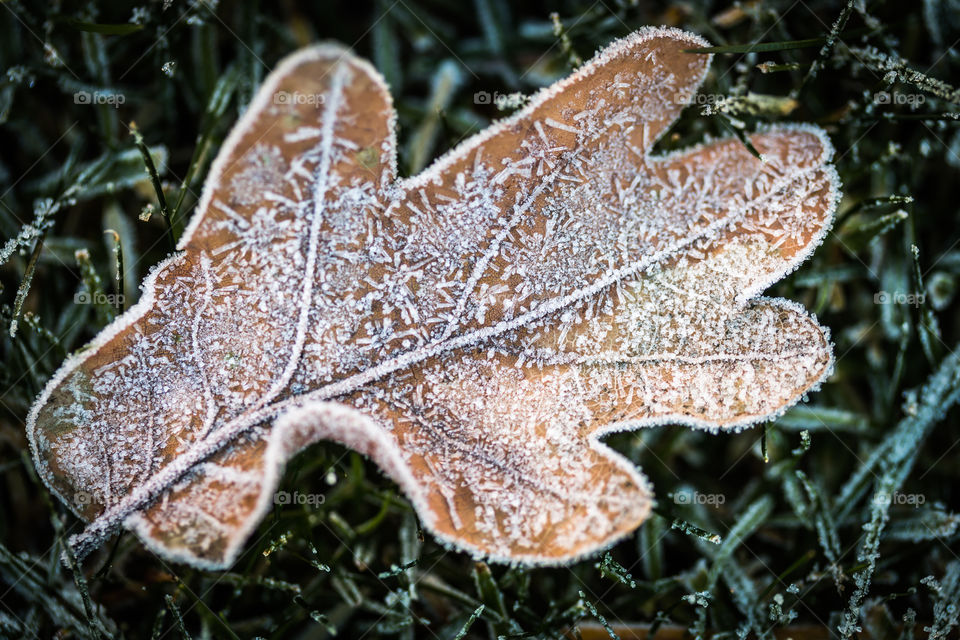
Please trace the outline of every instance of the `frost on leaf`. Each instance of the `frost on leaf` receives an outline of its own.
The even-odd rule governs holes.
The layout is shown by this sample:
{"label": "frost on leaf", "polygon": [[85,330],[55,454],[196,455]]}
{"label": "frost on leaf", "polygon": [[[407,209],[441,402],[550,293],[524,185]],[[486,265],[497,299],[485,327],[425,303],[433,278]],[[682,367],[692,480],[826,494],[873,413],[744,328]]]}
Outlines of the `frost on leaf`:
{"label": "frost on leaf", "polygon": [[415,177],[398,181],[395,174],[395,120],[389,93],[377,71],[345,50],[326,44],[295,53],[273,72],[226,142],[213,167],[198,211],[174,256],[157,266],[145,281],[143,299],[59,370],[32,410],[27,423],[37,467],[50,488],[90,524],[70,542],[82,557],[123,525],[165,557],[205,567],[229,566],[270,505],[285,462],[305,445],[323,439],[336,440],[371,457],[408,495],[423,522],[441,540],[479,556],[525,563],[555,563],[592,553],[634,530],[649,514],[653,493],[633,464],[598,441],[607,431],[676,422],[713,430],[742,427],[776,415],[825,378],[833,362],[826,332],[795,303],[755,296],[806,258],[827,231],[839,192],[825,134],[810,126],[772,127],[751,136],[762,162],[736,140],[723,140],[660,158],[650,151],[704,79],[711,58],[681,51],[707,44],[697,36],[670,29],[646,29],[612,44],[570,77],[542,91],[523,111],[470,139]]}

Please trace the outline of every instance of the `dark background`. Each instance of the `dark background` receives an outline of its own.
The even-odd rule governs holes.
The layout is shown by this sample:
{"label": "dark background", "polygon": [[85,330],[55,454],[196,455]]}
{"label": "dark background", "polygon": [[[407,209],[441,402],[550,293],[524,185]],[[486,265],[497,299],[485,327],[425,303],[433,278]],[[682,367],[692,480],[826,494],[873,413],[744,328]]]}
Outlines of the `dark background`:
{"label": "dark background", "polygon": [[[0,239],[7,244],[0,271],[0,634],[12,637],[322,637],[335,631],[343,638],[559,637],[580,622],[589,638],[589,625],[643,622],[634,629],[688,627],[694,631],[811,634],[850,632],[855,620],[874,636],[891,638],[932,625],[935,635],[957,616],[945,606],[960,601],[957,395],[960,391],[956,282],[960,269],[958,92],[930,81],[960,81],[960,2],[819,2],[815,1],[509,3],[504,0],[256,3],[2,2],[0,14]],[[737,434],[711,435],[675,426],[613,436],[608,441],[642,467],[658,491],[658,514],[608,554],[564,568],[527,569],[479,565],[421,533],[409,504],[373,465],[332,445],[316,445],[291,463],[281,489],[324,493],[325,504],[279,507],[265,519],[240,561],[228,572],[205,572],[163,562],[126,533],[90,558],[77,578],[57,561],[64,537],[83,526],[47,494],[32,468],[22,425],[31,402],[66,354],[79,348],[112,318],[117,306],[75,304],[77,294],[124,295],[132,305],[140,279],[172,248],[160,213],[139,219],[158,200],[130,131],[134,123],[158,162],[165,194],[179,226],[189,219],[214,152],[259,84],[280,57],[314,40],[335,39],[375,62],[392,88],[400,120],[400,173],[416,173],[433,158],[509,111],[475,98],[478,92],[528,94],[571,71],[571,62],[642,26],[666,24],[698,32],[717,45],[746,45],[717,57],[702,92],[743,97],[729,114],[705,115],[693,106],[659,145],[664,151],[775,121],[816,121],[833,139],[845,194],[834,230],[810,261],[771,291],[806,304],[831,331],[838,362],[835,374],[808,402],[773,423]],[[116,282],[114,244],[106,229],[118,231],[124,257],[124,280]],[[113,96],[111,104],[82,104],[74,96],[83,91]],[[434,92],[441,73],[456,83],[447,99]],[[923,304],[884,304],[883,293],[920,300]],[[899,496],[892,505],[875,500],[877,493]],[[552,11],[568,44],[555,35]],[[696,505],[690,495],[715,496]]]}

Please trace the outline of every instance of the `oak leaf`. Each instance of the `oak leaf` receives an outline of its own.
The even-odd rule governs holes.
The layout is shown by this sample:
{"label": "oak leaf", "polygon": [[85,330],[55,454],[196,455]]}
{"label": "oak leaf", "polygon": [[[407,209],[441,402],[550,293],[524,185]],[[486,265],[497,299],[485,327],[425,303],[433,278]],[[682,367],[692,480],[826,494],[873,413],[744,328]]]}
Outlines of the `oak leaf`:
{"label": "oak leaf", "polygon": [[559,563],[596,551],[633,531],[650,514],[653,492],[632,463],[599,441],[607,432],[673,422],[712,430],[740,428],[779,414],[822,380],[833,366],[826,330],[794,302],[756,296],[806,258],[826,233],[839,195],[827,137],[812,125],[777,126],[750,136],[761,162],[738,140],[721,140],[659,158],[651,148],[693,96],[708,71],[710,56],[682,51],[708,44],[697,36],[673,29],[649,27],[612,44],[569,77],[540,92],[523,110],[468,140],[413,178],[397,179],[395,121],[390,94],[377,71],[342,47],[326,44],[296,52],[271,73],[215,160],[197,212],[173,255],[145,278],[142,300],[65,363],[40,396],[27,420],[35,464],[50,489],[90,524],[70,542],[81,558],[123,525],[164,557],[214,569],[230,565],[271,504],[286,460],[310,443],[329,438],[371,457],[407,494],[424,524],[442,541],[481,557],[525,563]]}

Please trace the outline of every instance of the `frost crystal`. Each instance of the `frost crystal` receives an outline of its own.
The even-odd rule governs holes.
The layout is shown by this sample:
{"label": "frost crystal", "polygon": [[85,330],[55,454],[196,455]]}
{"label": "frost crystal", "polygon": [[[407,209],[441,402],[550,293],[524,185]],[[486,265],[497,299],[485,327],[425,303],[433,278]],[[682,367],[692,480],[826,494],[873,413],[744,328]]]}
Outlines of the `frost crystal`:
{"label": "frost crystal", "polygon": [[370,456],[408,494],[425,525],[443,541],[479,556],[525,563],[555,563],[592,553],[634,530],[649,514],[653,492],[633,464],[598,441],[608,431],[672,422],[714,430],[747,426],[782,412],[828,375],[832,361],[829,339],[817,322],[793,302],[755,297],[810,255],[830,225],[839,189],[826,136],[813,126],[772,127],[751,137],[764,159],[761,163],[737,140],[724,140],[660,158],[649,151],[693,95],[707,71],[711,57],[681,51],[706,45],[702,38],[672,29],[645,29],[609,46],[574,74],[533,97],[524,109],[468,141],[410,180],[396,180],[394,112],[384,81],[370,65],[338,47],[323,44],[292,55],[269,77],[213,164],[200,206],[175,255],[152,270],[140,301],[59,371],[30,412],[29,431],[37,467],[53,491],[91,524],[71,542],[82,557],[122,524],[167,557],[210,568],[229,565],[267,509],[286,460],[312,441],[331,438]]}

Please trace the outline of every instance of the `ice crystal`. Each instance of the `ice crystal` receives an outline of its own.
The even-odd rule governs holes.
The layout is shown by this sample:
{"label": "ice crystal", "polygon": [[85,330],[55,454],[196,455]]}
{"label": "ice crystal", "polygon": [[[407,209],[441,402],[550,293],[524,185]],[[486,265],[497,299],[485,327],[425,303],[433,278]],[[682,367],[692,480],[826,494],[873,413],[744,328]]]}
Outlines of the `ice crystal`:
{"label": "ice crystal", "polygon": [[932,626],[924,627],[924,631],[928,633],[931,640],[936,640],[949,637],[952,630],[960,624],[960,581],[960,562],[954,561],[948,564],[942,585],[931,575],[920,581],[932,591],[933,601],[934,622]]}
{"label": "ice crystal", "polygon": [[826,376],[833,361],[827,333],[798,304],[756,296],[808,257],[830,225],[839,192],[828,140],[818,128],[802,125],[765,129],[750,138],[763,162],[737,140],[723,140],[659,158],[650,149],[688,103],[708,70],[710,56],[681,51],[707,45],[700,37],[672,29],[645,29],[609,46],[570,77],[538,93],[520,112],[467,141],[414,178],[396,180],[395,117],[386,84],[372,66],[334,45],[320,45],[292,55],[268,78],[214,162],[200,205],[175,255],[157,266],[145,281],[143,298],[57,373],[30,412],[29,431],[37,468],[52,490],[90,524],[72,543],[81,557],[123,524],[164,556],[209,568],[231,563],[270,504],[286,459],[320,438],[338,441],[372,458],[408,494],[424,524],[441,540],[479,556],[525,563],[556,563],[594,552],[633,531],[650,513],[653,492],[634,465],[598,440],[612,430],[675,422],[712,430],[740,428],[781,413]]}

